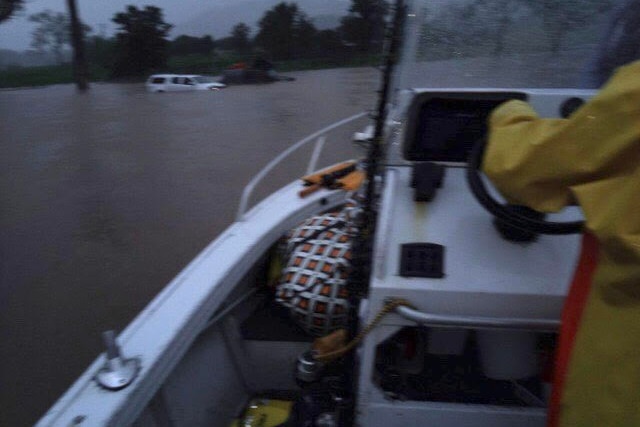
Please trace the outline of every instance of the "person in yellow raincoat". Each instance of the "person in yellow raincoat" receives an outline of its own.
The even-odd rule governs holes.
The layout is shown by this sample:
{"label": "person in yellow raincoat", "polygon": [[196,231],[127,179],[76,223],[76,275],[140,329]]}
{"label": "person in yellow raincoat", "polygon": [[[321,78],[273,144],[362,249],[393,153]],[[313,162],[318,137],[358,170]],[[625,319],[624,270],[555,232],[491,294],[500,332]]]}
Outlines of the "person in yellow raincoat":
{"label": "person in yellow raincoat", "polygon": [[640,426],[640,60],[620,68],[598,94],[566,119],[541,119],[525,101],[510,101],[498,106],[489,119],[489,138],[483,161],[483,170],[510,203],[528,206],[539,211],[555,212],[577,200],[586,218],[581,257],[562,313],[562,324],[555,362],[554,385],[548,415],[548,426],[578,427],[583,426]]}

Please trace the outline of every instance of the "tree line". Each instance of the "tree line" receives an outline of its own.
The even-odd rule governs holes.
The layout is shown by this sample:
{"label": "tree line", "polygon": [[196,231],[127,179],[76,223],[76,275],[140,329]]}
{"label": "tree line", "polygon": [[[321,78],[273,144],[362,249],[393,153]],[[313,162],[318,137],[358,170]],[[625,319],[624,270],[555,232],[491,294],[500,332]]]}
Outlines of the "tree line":
{"label": "tree line", "polygon": [[24,0],[0,0],[0,23],[7,20],[16,13],[22,10],[24,6]]}
{"label": "tree line", "polygon": [[[130,5],[111,19],[118,26],[114,37],[94,34],[92,29],[77,22],[75,32],[80,39],[84,38],[90,62],[108,70],[112,77],[135,76],[166,68],[169,57],[199,56],[209,61],[215,56],[243,60],[260,57],[273,61],[285,61],[295,59],[336,59],[370,55],[380,52],[389,5],[386,0],[351,0],[349,12],[335,29],[318,30],[313,22],[295,2],[281,2],[265,12],[254,30],[244,22],[236,23],[228,36],[215,40],[210,36],[197,37],[181,35],[172,40],[168,38],[172,25],[165,22],[162,10],[154,6],[139,8]],[[638,17],[638,0],[468,0],[464,2],[453,2],[445,7],[430,9],[428,3],[421,31],[419,55],[426,60],[458,58],[468,56],[501,55],[505,52],[557,52],[579,38],[597,45],[602,28],[593,29],[594,16],[605,13],[618,5],[617,23],[608,30],[613,36],[623,31],[625,40],[635,40]],[[37,25],[33,35],[32,47],[50,51],[61,59],[63,47],[72,40],[73,18],[69,15],[44,11],[29,18]],[[24,0],[0,0],[0,23],[23,6]],[[70,12],[76,0],[67,0]],[[606,59],[608,52],[602,52],[601,56]]]}
{"label": "tree line", "polygon": [[[94,33],[92,27],[81,25],[89,62],[109,70],[111,77],[137,76],[166,68],[169,57],[196,55],[210,56],[220,53],[245,60],[252,57],[261,57],[274,61],[315,58],[344,57],[355,53],[365,55],[380,52],[383,40],[384,27],[388,6],[385,0],[353,0],[348,15],[342,18],[339,27],[331,30],[318,30],[310,19],[295,2],[281,2],[265,12],[257,25],[257,30],[254,35],[250,26],[242,22],[235,25],[228,36],[215,41],[210,35],[199,37],[181,35],[172,40],[168,38],[172,25],[165,21],[162,9],[155,6],[138,7],[131,5],[114,15],[111,21],[118,26],[115,35],[111,37]],[[71,21],[68,14],[46,10],[28,17],[36,26],[32,34],[32,47],[41,52],[53,52],[60,63],[64,61],[63,52],[65,46],[71,44]]]}

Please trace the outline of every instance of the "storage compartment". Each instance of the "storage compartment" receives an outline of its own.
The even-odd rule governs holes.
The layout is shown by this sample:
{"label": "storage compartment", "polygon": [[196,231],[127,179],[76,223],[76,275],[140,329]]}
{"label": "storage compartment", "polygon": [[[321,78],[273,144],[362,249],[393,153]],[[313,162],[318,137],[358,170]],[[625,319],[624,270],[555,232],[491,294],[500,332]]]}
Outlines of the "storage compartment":
{"label": "storage compartment", "polygon": [[489,378],[499,380],[517,380],[536,376],[539,371],[538,359],[536,350],[537,338],[534,332],[520,331],[482,330],[476,333],[480,365],[484,374]]}
{"label": "storage compartment", "polygon": [[419,327],[405,327],[378,345],[376,351],[373,381],[388,399],[407,401],[421,401],[510,406],[544,406],[545,399],[544,382],[540,374],[553,349],[555,340],[553,335],[526,332],[472,331],[423,328]]}

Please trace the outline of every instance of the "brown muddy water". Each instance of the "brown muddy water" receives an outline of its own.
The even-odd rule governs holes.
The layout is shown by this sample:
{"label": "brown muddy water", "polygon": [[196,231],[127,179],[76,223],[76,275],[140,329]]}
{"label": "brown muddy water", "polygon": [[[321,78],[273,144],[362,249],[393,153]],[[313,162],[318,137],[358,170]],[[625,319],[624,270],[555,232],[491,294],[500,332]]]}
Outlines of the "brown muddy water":
{"label": "brown muddy water", "polygon": [[[380,72],[370,68],[291,73],[297,80],[266,85],[234,86],[218,92],[148,94],[141,84],[95,84],[87,94],[77,94],[71,85],[0,91],[0,377],[0,426],[32,425],[102,350],[100,332],[109,329],[120,330],[205,246],[233,221],[243,187],[269,160],[297,140],[337,120],[374,107]],[[350,143],[350,135],[367,124],[363,119],[344,131],[332,133],[320,162],[325,164],[361,155]],[[256,199],[303,174],[311,147],[287,162],[263,184]]]}

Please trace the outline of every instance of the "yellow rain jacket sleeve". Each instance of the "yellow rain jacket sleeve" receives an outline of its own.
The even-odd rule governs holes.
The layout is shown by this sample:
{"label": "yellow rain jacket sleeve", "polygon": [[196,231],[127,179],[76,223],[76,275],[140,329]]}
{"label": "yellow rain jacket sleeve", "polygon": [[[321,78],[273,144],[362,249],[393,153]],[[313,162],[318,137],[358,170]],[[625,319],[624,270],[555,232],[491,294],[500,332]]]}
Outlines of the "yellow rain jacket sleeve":
{"label": "yellow rain jacket sleeve", "polygon": [[598,263],[573,347],[561,400],[559,425],[568,427],[587,426],[640,426],[640,61],[620,68],[601,92],[567,119],[541,119],[529,104],[519,101],[510,101],[498,107],[490,117],[488,143],[482,168],[503,195],[512,203],[526,205],[540,211],[551,212],[558,211],[575,199],[584,211],[587,229],[598,239]]}

